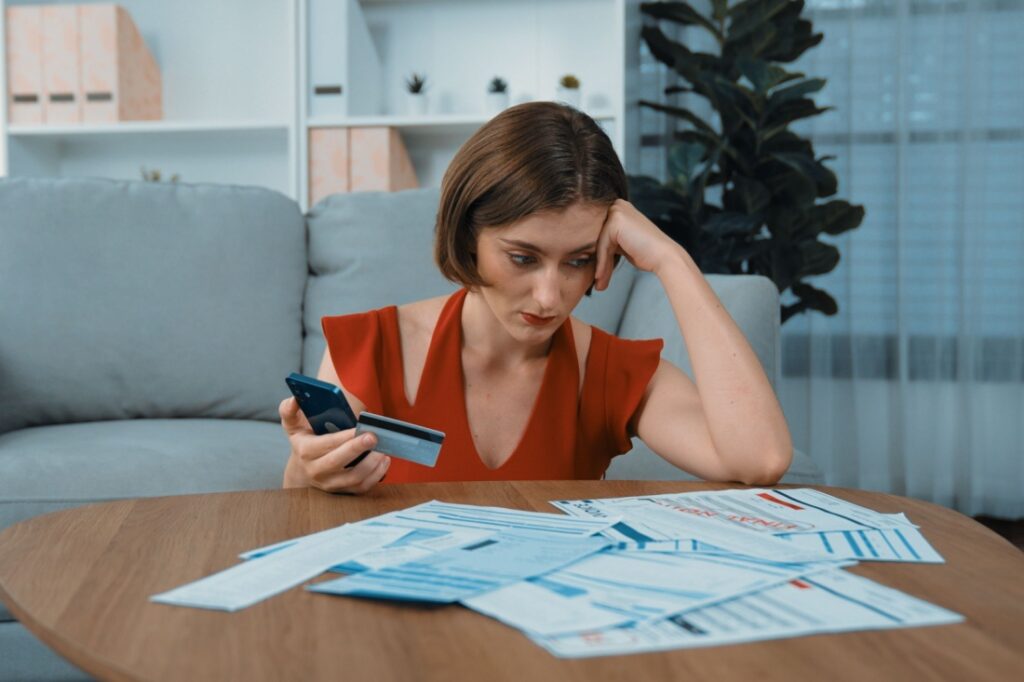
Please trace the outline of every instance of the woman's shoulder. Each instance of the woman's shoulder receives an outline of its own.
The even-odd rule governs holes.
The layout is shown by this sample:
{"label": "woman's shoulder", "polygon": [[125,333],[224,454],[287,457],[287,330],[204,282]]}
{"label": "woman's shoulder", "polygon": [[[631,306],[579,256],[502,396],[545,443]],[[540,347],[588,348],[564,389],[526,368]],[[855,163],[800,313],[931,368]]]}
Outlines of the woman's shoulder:
{"label": "woman's shoulder", "polygon": [[404,339],[412,335],[430,334],[433,330],[449,295],[440,296],[399,305],[396,309],[400,331]]}

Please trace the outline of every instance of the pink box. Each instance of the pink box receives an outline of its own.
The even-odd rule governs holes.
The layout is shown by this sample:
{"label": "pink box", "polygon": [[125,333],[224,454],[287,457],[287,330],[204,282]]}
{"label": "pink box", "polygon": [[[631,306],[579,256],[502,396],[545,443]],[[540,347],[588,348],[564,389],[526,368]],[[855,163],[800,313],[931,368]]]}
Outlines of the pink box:
{"label": "pink box", "polygon": [[42,51],[42,6],[11,6],[6,9],[7,76],[8,82],[8,119],[10,124],[39,124],[43,122]]}
{"label": "pink box", "polygon": [[337,193],[345,193],[349,191],[349,137],[347,128],[311,128],[309,132],[308,144],[309,190],[309,206],[313,206],[327,196]]}
{"label": "pink box", "polygon": [[400,135],[396,129],[388,127],[338,128],[312,128],[309,132],[308,166],[309,170],[309,205],[313,206],[329,194],[362,191],[395,191],[418,187],[418,180]]}
{"label": "pink box", "polygon": [[42,10],[42,63],[43,85],[43,121],[49,124],[79,123],[81,119],[81,99],[78,50],[79,36],[78,13],[76,5],[43,5]]}
{"label": "pink box", "polygon": [[350,128],[350,191],[395,191],[414,188],[418,186],[416,175],[401,137],[396,128],[386,127]]}
{"label": "pink box", "polygon": [[79,49],[83,97],[82,108],[82,120],[86,122],[110,122],[126,120],[154,120],[162,118],[162,82],[159,67],[128,12],[116,4],[78,5],[80,40]]}

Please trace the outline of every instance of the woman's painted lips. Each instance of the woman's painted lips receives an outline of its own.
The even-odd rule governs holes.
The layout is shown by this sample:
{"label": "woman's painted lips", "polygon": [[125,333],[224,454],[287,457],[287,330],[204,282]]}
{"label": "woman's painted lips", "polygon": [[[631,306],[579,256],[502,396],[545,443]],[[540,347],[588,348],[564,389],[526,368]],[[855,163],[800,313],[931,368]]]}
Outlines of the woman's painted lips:
{"label": "woman's painted lips", "polygon": [[554,320],[556,316],[544,317],[540,317],[522,311],[521,315],[524,320],[529,324],[536,326],[542,326],[547,324]]}

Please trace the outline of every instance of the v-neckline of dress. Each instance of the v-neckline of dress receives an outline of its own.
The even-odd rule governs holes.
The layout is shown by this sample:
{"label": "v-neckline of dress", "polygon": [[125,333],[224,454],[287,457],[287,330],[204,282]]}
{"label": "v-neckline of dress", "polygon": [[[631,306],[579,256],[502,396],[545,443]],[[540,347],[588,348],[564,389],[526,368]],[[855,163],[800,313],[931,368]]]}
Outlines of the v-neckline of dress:
{"label": "v-neckline of dress", "polygon": [[[575,356],[575,348],[570,319],[566,319],[554,333],[539,387],[525,425],[509,455],[496,467],[489,466],[480,455],[469,420],[465,386],[465,374],[462,359],[463,334],[461,317],[463,306],[468,290],[464,288],[453,293],[445,303],[432,332],[423,368],[415,391],[414,402],[410,404],[405,387],[405,369],[404,362],[399,351],[400,371],[398,377],[402,398],[410,412],[414,410],[430,397],[424,393],[436,382],[433,377],[440,361],[452,355],[458,370],[457,395],[454,402],[460,406],[461,425],[465,430],[474,460],[486,470],[492,472],[504,469],[518,457],[538,417],[538,408],[543,402],[546,391],[550,390],[550,376],[560,360],[553,356],[568,353],[572,356],[565,359],[575,368],[578,362]],[[573,395],[577,394],[578,388],[573,386]],[[451,401],[453,397],[441,398]]]}

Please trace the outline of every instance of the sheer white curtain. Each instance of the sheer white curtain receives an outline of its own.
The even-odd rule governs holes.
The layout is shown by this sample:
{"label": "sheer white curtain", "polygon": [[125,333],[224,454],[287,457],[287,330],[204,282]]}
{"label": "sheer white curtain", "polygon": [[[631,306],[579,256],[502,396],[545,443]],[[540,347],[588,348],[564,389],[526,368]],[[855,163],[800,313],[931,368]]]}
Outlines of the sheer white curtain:
{"label": "sheer white curtain", "polygon": [[839,268],[815,282],[836,296],[841,312],[831,319],[818,315],[796,317],[783,328],[783,377],[779,392],[797,444],[821,465],[830,484],[886,491],[929,500],[972,514],[1024,518],[1024,80],[1024,1],[810,0],[810,17],[826,39],[797,63],[797,69],[829,80],[818,101],[837,108],[799,129],[814,140],[818,153],[837,156],[832,166],[840,178],[840,195],[867,207],[862,227],[835,240],[843,256]]}
{"label": "sheer white curtain", "polygon": [[[808,453],[824,471],[828,484],[884,491],[930,500],[972,514],[1024,518],[1024,16],[1024,0],[807,0],[806,14],[826,38],[790,67],[829,82],[816,101],[837,109],[795,128],[813,140],[818,154],[838,157],[830,164],[839,177],[839,196],[867,207],[862,227],[834,240],[843,257],[836,271],[810,281],[834,295],[840,307],[838,316],[801,315],[783,326],[783,374],[778,390],[798,448]],[[637,172],[664,177],[665,139],[673,124],[665,115],[643,110],[640,118],[645,142]],[[641,49],[641,91],[646,98],[665,101],[660,89],[676,79]],[[693,49],[714,49],[700,30],[672,31]],[[679,99],[699,110],[701,103]]]}

